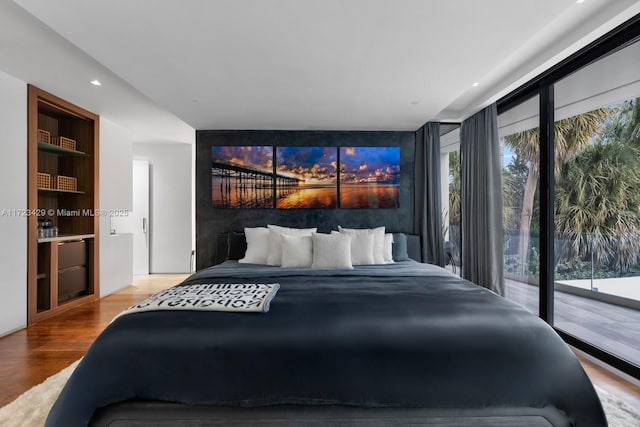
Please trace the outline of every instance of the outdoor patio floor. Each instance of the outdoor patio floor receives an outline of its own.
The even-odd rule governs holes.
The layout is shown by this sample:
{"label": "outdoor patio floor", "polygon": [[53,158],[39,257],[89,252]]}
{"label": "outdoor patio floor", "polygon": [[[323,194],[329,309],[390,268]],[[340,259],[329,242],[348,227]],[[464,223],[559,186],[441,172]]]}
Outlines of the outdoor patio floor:
{"label": "outdoor patio floor", "polygon": [[[627,360],[640,366],[640,310],[637,310],[563,292],[555,291],[554,314],[556,327],[566,332]],[[506,297],[524,306],[530,311],[538,315],[538,303],[539,291],[538,287],[510,279],[505,279]]]}

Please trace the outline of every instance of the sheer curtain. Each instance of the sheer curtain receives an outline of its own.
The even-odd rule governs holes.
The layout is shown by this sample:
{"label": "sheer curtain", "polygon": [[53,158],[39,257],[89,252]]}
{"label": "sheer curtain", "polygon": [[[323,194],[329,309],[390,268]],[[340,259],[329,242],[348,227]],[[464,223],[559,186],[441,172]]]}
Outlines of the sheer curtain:
{"label": "sheer curtain", "polygon": [[440,187],[440,124],[436,122],[428,122],[416,132],[415,163],[415,194],[414,233],[421,235],[422,262],[445,266]]}
{"label": "sheer curtain", "polygon": [[503,261],[503,241],[502,212],[503,206],[501,176],[501,158],[498,138],[496,105],[493,104],[469,118],[462,123],[460,136],[461,146],[461,169],[462,259],[462,277],[494,291],[504,296]]}

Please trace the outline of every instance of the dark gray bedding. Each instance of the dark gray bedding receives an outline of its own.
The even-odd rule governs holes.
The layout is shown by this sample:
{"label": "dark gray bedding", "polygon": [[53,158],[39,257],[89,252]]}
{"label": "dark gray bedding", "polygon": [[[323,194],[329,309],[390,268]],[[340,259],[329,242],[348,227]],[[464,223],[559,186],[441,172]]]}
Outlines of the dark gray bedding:
{"label": "dark gray bedding", "polygon": [[289,404],[400,408],[426,408],[448,411],[476,409],[545,408],[564,415],[576,426],[606,426],[601,406],[592,385],[572,352],[550,327],[518,305],[433,266],[408,261],[387,266],[367,266],[348,271],[315,271],[228,263],[193,274],[185,283],[247,279],[281,283],[268,314],[184,311],[135,313],[118,318],[98,337],[66,385],[48,417],[46,426],[86,426],[97,408],[118,402],[136,400],[175,402],[191,405],[216,405],[232,407],[254,407]]}

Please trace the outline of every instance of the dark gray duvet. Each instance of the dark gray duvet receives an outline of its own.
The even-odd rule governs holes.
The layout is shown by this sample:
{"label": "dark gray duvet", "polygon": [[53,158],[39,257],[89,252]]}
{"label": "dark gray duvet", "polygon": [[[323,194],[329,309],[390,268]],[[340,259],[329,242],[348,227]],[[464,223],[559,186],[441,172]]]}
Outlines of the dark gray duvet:
{"label": "dark gray duvet", "polygon": [[576,426],[606,426],[601,405],[591,384],[573,353],[550,327],[522,307],[433,266],[408,261],[387,266],[358,267],[349,271],[315,271],[228,263],[196,273],[183,283],[232,282],[280,282],[280,288],[267,314],[187,311],[133,313],[118,318],[98,337],[66,385],[47,418],[46,426],[69,427],[87,425],[96,409],[119,401],[140,400],[176,402],[193,405],[256,406],[286,404],[455,409],[512,408],[550,408],[561,411]]}

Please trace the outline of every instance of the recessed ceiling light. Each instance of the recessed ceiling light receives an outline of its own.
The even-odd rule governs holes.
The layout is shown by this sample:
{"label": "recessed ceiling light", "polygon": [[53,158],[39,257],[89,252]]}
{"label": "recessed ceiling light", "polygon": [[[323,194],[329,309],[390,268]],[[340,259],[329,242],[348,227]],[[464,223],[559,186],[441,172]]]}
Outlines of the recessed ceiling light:
{"label": "recessed ceiling light", "polygon": [[101,82],[99,80],[95,79],[90,82],[90,83],[95,86],[101,86]]}
{"label": "recessed ceiling light", "polygon": [[477,87],[479,84],[479,82],[474,82],[472,85],[472,87]]}
{"label": "recessed ceiling light", "polygon": [[585,0],[576,0],[576,3],[579,4],[583,3]]}

